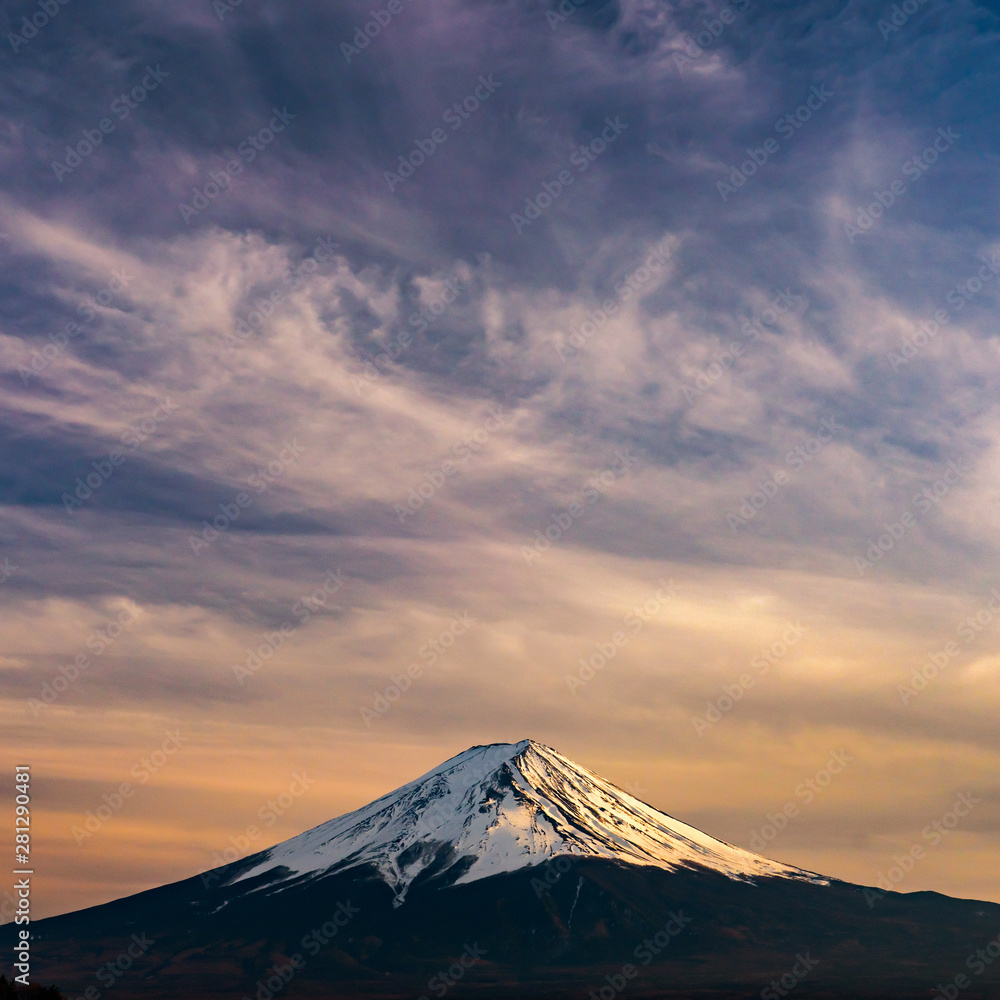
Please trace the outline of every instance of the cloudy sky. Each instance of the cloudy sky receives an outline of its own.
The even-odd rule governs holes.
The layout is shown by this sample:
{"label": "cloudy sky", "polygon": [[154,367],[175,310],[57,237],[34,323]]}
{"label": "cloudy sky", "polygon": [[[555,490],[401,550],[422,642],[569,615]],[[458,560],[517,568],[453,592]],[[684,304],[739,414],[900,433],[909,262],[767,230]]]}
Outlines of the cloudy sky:
{"label": "cloudy sky", "polygon": [[[0,738],[8,764],[31,764],[35,799],[36,917],[78,908],[196,873],[357,807],[473,744],[536,738],[712,835],[834,877],[874,885],[901,856],[924,850],[897,887],[1000,900],[1000,590],[1000,339],[995,322],[1000,272],[997,13],[971,0],[908,3],[622,0],[243,0],[52,2],[15,1],[0,14],[0,376],[3,380],[0,481]],[[791,804],[784,830],[766,824]]]}

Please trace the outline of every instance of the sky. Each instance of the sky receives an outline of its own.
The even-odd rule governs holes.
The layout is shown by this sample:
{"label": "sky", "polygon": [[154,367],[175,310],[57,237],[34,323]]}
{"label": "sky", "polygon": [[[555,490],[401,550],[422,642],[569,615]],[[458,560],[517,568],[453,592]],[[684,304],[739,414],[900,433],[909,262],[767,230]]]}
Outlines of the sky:
{"label": "sky", "polygon": [[535,738],[712,836],[854,883],[1000,900],[1000,574],[1000,338],[995,323],[1000,272],[999,18],[994,4],[937,0],[907,3],[618,0],[173,0],[15,2],[0,12],[0,721],[5,770],[31,765],[35,850],[34,917],[64,912],[183,878],[260,849],[366,803],[472,745]]}

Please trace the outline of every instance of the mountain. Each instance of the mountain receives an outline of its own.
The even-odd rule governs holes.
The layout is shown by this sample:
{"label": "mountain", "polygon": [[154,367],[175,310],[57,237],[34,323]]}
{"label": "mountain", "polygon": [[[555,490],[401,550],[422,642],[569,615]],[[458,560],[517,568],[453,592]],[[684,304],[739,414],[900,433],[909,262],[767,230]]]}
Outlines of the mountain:
{"label": "mountain", "polygon": [[600,858],[667,869],[698,866],[739,879],[769,876],[819,880],[818,876],[771,861],[717,840],[662,813],[542,744],[526,739],[519,743],[474,747],[363,808],[333,820],[262,853],[256,863],[233,882],[265,877],[271,887],[372,864],[394,892],[397,906],[403,903],[407,890],[417,877],[433,875],[440,886],[467,883],[497,874],[517,871],[563,855],[573,858]]}
{"label": "mountain", "polygon": [[[660,812],[544,745],[528,741],[474,747],[372,803],[232,865],[107,904],[33,924],[33,970],[42,981],[58,983],[66,994],[98,1000],[112,987],[114,1000],[177,998],[419,998],[459,993],[482,998],[611,1000],[627,989],[628,997],[721,1000],[782,997],[899,1000],[936,995],[971,1000],[1000,997],[1000,964],[975,959],[1000,933],[1000,906],[927,893],[880,893],[769,860],[724,843]],[[10,925],[0,929],[0,947],[14,940]]]}

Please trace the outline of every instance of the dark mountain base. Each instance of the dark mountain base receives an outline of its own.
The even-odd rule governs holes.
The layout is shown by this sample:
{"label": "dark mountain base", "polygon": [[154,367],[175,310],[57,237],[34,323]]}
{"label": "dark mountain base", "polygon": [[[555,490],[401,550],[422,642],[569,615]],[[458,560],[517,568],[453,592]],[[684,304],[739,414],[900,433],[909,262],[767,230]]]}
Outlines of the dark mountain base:
{"label": "dark mountain base", "polygon": [[[328,876],[270,889],[259,881],[206,887],[199,877],[35,925],[33,978],[58,984],[66,996],[116,1000],[175,998],[321,998],[387,1000],[404,997],[553,998],[729,1000],[791,996],[798,1000],[905,1000],[936,997],[940,985],[953,1000],[1000,999],[1000,959],[992,960],[988,946],[1000,936],[1000,905],[954,899],[933,893],[885,894],[871,905],[860,887],[835,882],[825,887],[780,878],[741,883],[709,871],[676,871],[566,858],[553,865],[443,888],[430,879],[414,883],[403,905],[394,908],[392,891],[372,873]],[[0,931],[6,949],[13,928]]]}

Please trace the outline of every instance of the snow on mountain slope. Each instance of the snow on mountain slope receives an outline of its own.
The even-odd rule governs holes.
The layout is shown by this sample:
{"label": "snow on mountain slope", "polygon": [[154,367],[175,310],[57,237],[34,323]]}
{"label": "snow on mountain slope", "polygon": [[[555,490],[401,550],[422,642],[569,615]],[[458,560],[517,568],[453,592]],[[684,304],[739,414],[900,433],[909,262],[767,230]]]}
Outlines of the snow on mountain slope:
{"label": "snow on mountain slope", "polygon": [[263,852],[259,862],[234,881],[271,873],[270,886],[372,863],[395,892],[398,906],[413,880],[427,868],[445,876],[445,883],[463,883],[540,864],[558,855],[601,858],[668,869],[698,865],[744,881],[766,875],[822,882],[818,875],[774,862],[715,839],[655,809],[542,744],[527,740],[517,743],[472,747],[422,776],[362,808],[332,820]]}

